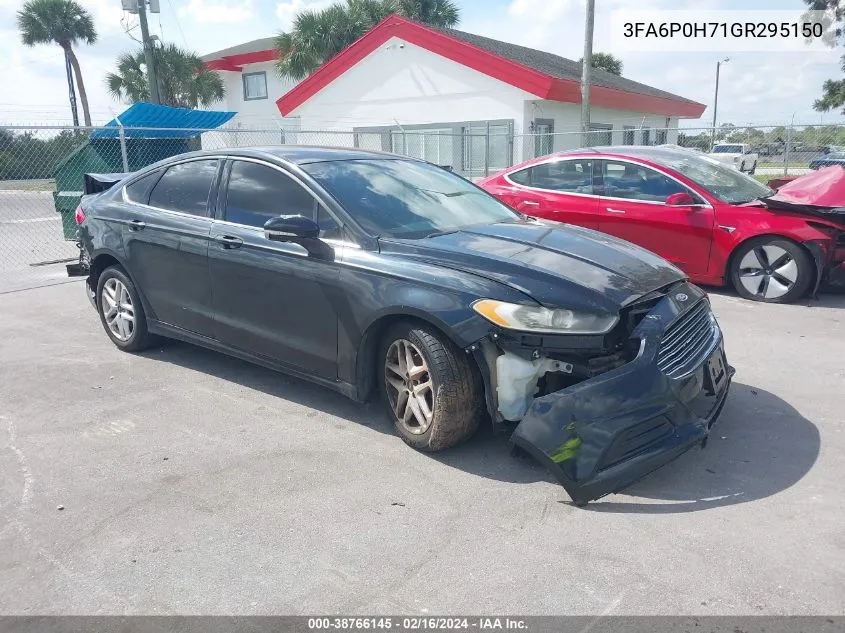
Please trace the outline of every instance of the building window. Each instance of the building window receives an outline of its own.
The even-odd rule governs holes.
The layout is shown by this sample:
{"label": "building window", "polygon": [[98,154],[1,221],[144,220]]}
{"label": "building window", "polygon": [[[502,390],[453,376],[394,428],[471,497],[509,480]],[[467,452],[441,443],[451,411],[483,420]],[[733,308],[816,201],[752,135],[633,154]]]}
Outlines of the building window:
{"label": "building window", "polygon": [[630,126],[626,125],[623,132],[623,145],[631,146],[635,145],[635,132],[636,128],[634,126]]}
{"label": "building window", "polygon": [[656,145],[662,145],[667,143],[667,130],[663,129],[656,131]]}
{"label": "building window", "polygon": [[266,99],[268,95],[267,90],[266,72],[262,71],[263,72],[247,73],[243,74],[244,100],[253,100]]}
{"label": "building window", "polygon": [[450,122],[405,125],[401,127],[389,126],[354,128],[356,147],[382,150],[423,159],[440,166],[450,168],[455,172],[468,177],[484,176],[492,171],[503,169],[513,164],[513,120],[494,120],[492,121]]}
{"label": "building window", "polygon": [[537,119],[534,123],[534,157],[544,156],[552,153],[553,149],[554,133],[554,121],[551,119]]}
{"label": "building window", "polygon": [[604,146],[612,144],[612,125],[608,124],[592,123],[589,126],[589,132],[587,142],[587,146]]}
{"label": "building window", "polygon": [[651,130],[647,127],[642,127],[642,139],[641,144],[646,146],[651,145],[651,141],[650,134]]}
{"label": "building window", "polygon": [[404,131],[391,131],[391,152],[422,159],[438,165],[452,165],[452,157],[453,137],[451,128],[428,128],[424,130]]}

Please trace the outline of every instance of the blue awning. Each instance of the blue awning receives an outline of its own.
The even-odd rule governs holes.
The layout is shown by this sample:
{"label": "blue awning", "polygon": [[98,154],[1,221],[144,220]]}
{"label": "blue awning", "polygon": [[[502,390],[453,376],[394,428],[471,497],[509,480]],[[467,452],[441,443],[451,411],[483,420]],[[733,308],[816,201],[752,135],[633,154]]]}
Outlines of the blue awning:
{"label": "blue awning", "polygon": [[[216,128],[230,120],[237,113],[221,111],[202,111],[140,102],[134,104],[117,117],[125,129],[125,138],[190,138],[199,136],[202,131]],[[119,137],[117,120],[113,119],[104,127],[116,129],[98,129],[91,133],[91,139],[114,138]]]}

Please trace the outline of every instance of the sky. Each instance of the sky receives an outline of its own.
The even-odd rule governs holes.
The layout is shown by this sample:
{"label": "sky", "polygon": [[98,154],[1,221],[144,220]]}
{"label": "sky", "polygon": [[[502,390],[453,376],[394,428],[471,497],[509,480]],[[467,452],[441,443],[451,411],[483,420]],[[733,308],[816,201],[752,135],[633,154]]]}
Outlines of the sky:
{"label": "sky", "polygon": [[[837,112],[819,113],[811,108],[826,78],[841,78],[840,57],[845,48],[813,52],[728,53],[732,61],[722,66],[719,102],[719,123],[775,125],[795,120],[796,124],[845,123],[845,116]],[[164,40],[203,54],[289,29],[294,14],[306,8],[324,8],[333,0],[160,0],[161,13],[150,15],[150,31]],[[0,0],[0,124],[58,124],[70,122],[64,59],[58,46],[25,47],[20,41],[14,18],[24,0]],[[551,52],[576,60],[582,56],[585,0],[455,0],[463,14],[458,29]],[[108,96],[103,79],[119,54],[140,49],[137,17],[122,12],[119,0],[79,0],[93,15],[100,40],[94,45],[80,45],[77,51],[89,97],[93,123],[104,124],[127,106]],[[727,53],[617,53],[624,63],[624,76],[708,105],[700,121],[685,121],[685,126],[707,126],[711,120],[716,62]],[[750,0],[740,3],[723,0],[597,0],[594,51],[611,52],[610,15],[614,9],[803,9],[803,0]]]}

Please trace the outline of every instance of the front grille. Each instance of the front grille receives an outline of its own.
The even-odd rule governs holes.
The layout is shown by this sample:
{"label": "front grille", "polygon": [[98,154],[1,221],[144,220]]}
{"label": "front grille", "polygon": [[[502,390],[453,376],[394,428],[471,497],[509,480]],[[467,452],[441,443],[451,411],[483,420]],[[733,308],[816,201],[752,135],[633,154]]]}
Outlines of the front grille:
{"label": "front grille", "polygon": [[705,350],[709,349],[717,335],[717,328],[707,301],[702,299],[692,308],[682,315],[672,323],[661,338],[657,359],[658,368],[669,377],[677,378],[687,373],[701,361]]}

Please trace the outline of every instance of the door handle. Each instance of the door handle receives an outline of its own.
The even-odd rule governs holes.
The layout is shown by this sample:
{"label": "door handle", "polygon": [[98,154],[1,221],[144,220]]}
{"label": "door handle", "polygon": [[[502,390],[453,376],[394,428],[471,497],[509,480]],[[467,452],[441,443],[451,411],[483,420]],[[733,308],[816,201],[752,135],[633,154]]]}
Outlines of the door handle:
{"label": "door handle", "polygon": [[534,201],[526,200],[521,203],[525,206],[532,206],[539,207],[541,203]]}
{"label": "door handle", "polygon": [[214,238],[216,242],[222,246],[222,248],[227,249],[239,248],[243,243],[242,239],[234,236],[226,235],[221,235]]}
{"label": "door handle", "polygon": [[132,231],[138,231],[142,230],[146,227],[146,223],[140,220],[134,219],[129,222],[129,229]]}
{"label": "door handle", "polygon": [[626,212],[625,210],[617,209],[609,207],[607,207],[606,210],[607,212],[619,214],[625,214]]}

